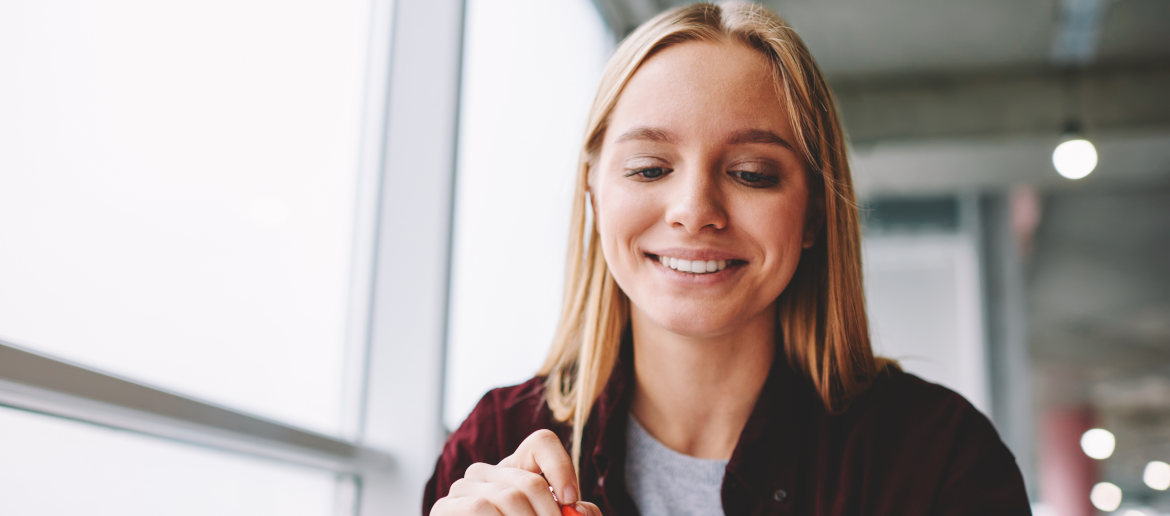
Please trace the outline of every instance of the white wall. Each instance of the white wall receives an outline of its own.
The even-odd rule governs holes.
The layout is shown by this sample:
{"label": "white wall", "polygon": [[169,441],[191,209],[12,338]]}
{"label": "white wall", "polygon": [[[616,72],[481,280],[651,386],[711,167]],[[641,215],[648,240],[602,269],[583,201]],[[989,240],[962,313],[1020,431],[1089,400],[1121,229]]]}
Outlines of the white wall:
{"label": "white wall", "polygon": [[982,317],[978,253],[974,238],[964,233],[953,234],[879,235],[865,237],[863,244],[867,304],[875,353],[900,361],[904,369],[925,379],[948,387],[963,395],[985,414],[990,415],[990,399],[988,391]]}

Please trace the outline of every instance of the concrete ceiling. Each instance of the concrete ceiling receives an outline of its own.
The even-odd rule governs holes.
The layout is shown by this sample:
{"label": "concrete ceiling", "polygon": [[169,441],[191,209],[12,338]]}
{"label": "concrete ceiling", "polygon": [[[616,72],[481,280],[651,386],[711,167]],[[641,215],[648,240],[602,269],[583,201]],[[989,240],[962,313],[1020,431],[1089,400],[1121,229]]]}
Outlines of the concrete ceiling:
{"label": "concrete ceiling", "polygon": [[[1170,6],[1163,0],[1031,0],[1023,3],[1017,0],[770,0],[762,2],[786,18],[796,28],[829,77],[956,73],[978,70],[1043,68],[1051,64],[1055,44],[1068,22],[1067,7],[1088,4],[1095,6],[1095,13],[1090,19],[1098,29],[1084,36],[1092,38],[1092,65],[1105,65],[1165,62],[1170,56],[1170,33],[1167,29]],[[595,0],[600,9],[620,36],[664,8],[691,2],[672,0]]]}
{"label": "concrete ceiling", "polygon": [[1021,2],[1012,0],[968,1],[902,0],[893,1],[841,0],[818,1],[802,0],[766,2],[793,25],[813,52],[825,73],[831,77],[956,73],[977,69],[1002,69],[1042,65],[1048,58],[1054,3],[1050,0]]}
{"label": "concrete ceiling", "polygon": [[[1060,26],[1061,1],[1057,0],[982,0],[978,1],[934,0],[774,0],[766,3],[792,23],[812,50],[827,75],[834,77],[917,74],[960,74],[974,70],[1038,69],[1050,65],[1056,33]],[[1170,16],[1170,4],[1162,0],[1104,0],[1094,65],[1127,64],[1163,61],[1170,57],[1170,33],[1166,26]]]}
{"label": "concrete ceiling", "polygon": [[[1105,466],[1106,474],[1128,493],[1145,492],[1143,501],[1170,510],[1170,496],[1153,494],[1140,483],[1140,467],[1152,457],[1170,461],[1170,99],[1170,0],[771,0],[764,2],[794,25],[833,84],[851,141],[855,177],[862,197],[925,196],[977,192],[1001,194],[1024,186],[1038,193],[1043,213],[1026,261],[1028,346],[1033,365],[1037,412],[1050,405],[1086,404],[1095,408],[1120,439],[1116,455]],[[1054,173],[1049,159],[1065,122],[1075,118],[1098,147],[1101,162],[1093,175],[1078,181],[1065,180]],[[667,0],[595,0],[619,35],[666,7],[687,2]]]}

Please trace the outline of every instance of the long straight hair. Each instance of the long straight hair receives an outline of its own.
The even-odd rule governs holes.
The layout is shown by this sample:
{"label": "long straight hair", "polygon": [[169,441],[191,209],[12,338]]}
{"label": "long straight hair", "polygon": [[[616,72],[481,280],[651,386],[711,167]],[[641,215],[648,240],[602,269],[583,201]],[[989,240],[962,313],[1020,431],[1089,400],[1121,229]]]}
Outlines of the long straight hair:
{"label": "long straight hair", "polygon": [[666,11],[643,24],[621,43],[606,67],[590,111],[575,183],[562,310],[550,353],[538,373],[546,377],[545,400],[556,420],[572,422],[571,457],[579,471],[582,433],[593,406],[609,380],[619,354],[622,333],[629,320],[629,301],[613,278],[604,259],[588,201],[590,172],[600,151],[611,113],[624,87],[643,62],[664,48],[690,41],[734,41],[758,51],[769,59],[777,95],[790,115],[798,149],[802,152],[810,182],[810,206],[820,222],[815,245],[804,252],[792,279],[777,300],[777,313],[786,361],[812,383],[828,412],[839,412],[891,362],[874,356],[870,344],[863,289],[858,214],[842,129],[832,93],[806,46],[786,21],[760,5],[734,2],[719,4],[695,4]]}

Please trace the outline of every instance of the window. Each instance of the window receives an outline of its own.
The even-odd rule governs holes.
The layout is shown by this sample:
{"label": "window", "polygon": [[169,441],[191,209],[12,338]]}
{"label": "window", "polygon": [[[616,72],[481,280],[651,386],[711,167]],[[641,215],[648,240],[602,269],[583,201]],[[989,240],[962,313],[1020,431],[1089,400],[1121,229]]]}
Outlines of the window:
{"label": "window", "polygon": [[0,336],[0,491],[27,490],[0,501],[0,513],[22,513],[50,488],[62,513],[84,504],[119,514],[176,513],[188,509],[200,514],[402,514],[414,512],[441,440],[439,415],[458,78],[463,0],[402,0],[187,2],[20,0],[0,6]]}
{"label": "window", "polygon": [[330,515],[339,499],[339,477],[327,471],[290,466],[260,459],[143,437],[137,434],[9,409],[0,408],[0,482],[6,494],[0,498],[0,514],[144,514],[249,516],[261,514],[310,515]]}
{"label": "window", "polygon": [[140,381],[336,435],[344,429],[343,405],[351,279],[365,280],[354,268],[355,218],[372,218],[373,210],[358,211],[359,162],[370,9],[368,0],[337,2],[165,2],[7,1],[0,10],[0,114],[0,255],[0,335],[17,344]]}

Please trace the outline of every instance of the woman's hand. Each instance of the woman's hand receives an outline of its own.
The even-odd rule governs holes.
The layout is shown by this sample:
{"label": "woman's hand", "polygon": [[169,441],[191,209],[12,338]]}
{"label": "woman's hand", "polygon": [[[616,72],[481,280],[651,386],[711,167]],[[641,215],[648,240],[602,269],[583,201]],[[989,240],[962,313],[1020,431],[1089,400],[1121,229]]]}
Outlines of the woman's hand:
{"label": "woman's hand", "polygon": [[[561,504],[574,507],[584,516],[601,516],[599,509],[591,503],[580,502],[578,481],[570,458],[557,435],[546,428],[535,432],[524,440],[513,454],[505,458],[497,465],[475,463],[468,467],[464,476],[452,485],[448,496],[437,501],[431,511],[430,516],[455,515],[528,516],[562,516]],[[557,494],[555,500],[550,488]]]}

